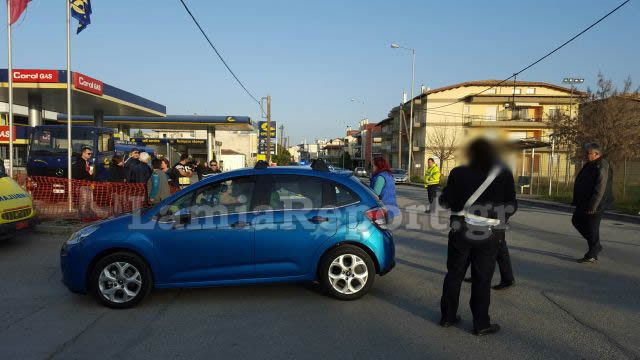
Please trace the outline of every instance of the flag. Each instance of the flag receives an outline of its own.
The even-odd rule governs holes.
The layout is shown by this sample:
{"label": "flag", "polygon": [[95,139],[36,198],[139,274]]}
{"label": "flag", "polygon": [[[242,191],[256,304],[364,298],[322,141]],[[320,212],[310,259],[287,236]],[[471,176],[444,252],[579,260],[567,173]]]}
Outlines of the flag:
{"label": "flag", "polygon": [[8,25],[13,25],[19,18],[26,8],[28,4],[31,0],[9,0],[10,10],[10,24]]}
{"label": "flag", "polygon": [[90,18],[91,13],[92,13],[90,0],[69,0],[71,4],[71,15],[79,22],[77,30],[77,35],[83,30],[91,23]]}

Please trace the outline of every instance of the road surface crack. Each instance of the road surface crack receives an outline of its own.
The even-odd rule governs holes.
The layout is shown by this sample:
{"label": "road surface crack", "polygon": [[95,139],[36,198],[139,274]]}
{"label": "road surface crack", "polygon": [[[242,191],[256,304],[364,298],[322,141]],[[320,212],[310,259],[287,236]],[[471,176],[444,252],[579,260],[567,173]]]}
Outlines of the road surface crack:
{"label": "road surface crack", "polygon": [[61,345],[52,353],[50,355],[47,359],[50,360],[54,359],[58,355],[64,351],[68,346],[74,343],[84,334],[95,325],[98,321],[102,319],[107,312],[107,310],[105,310],[91,322],[82,330],[75,335],[70,339]]}
{"label": "road surface crack", "polygon": [[593,326],[592,326],[581,320],[575,315],[556,301],[554,300],[544,291],[541,291],[541,295],[558,308],[564,312],[568,315],[575,321],[581,325],[599,334],[605,338],[609,343],[619,350],[629,358],[635,360],[640,359],[639,355],[628,349],[612,337],[603,331]]}
{"label": "road surface crack", "polygon": [[175,303],[182,292],[182,290],[178,289],[173,297],[163,305],[159,311],[157,311],[147,323],[146,325],[142,326],[138,334],[139,335],[134,336],[123,346],[121,350],[117,352],[114,356],[114,358],[124,358],[126,357],[124,353],[125,351],[130,353],[134,349],[144,342],[147,338],[151,336],[155,325],[167,312],[171,306]]}
{"label": "road surface crack", "polygon": [[2,331],[3,332],[7,330],[16,324],[32,316],[46,308],[46,306],[40,306],[35,310],[24,316],[23,316],[8,324]]}

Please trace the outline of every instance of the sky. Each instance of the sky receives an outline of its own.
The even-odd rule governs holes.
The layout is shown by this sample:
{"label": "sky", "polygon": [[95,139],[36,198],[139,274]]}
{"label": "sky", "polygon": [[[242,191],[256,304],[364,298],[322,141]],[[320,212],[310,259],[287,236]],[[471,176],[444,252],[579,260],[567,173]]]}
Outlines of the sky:
{"label": "sky", "polygon": [[[411,59],[409,51],[389,48],[393,42],[416,50],[415,93],[423,85],[433,88],[471,80],[504,79],[570,38],[618,5],[623,0],[447,1],[408,0],[403,2],[375,0],[326,1],[229,1],[185,0],[231,68],[256,98],[272,95],[272,119],[283,126],[292,143],[343,136],[347,124],[355,127],[363,116],[373,123],[385,119],[390,109],[400,103],[404,91],[409,92],[411,81]],[[72,36],[72,69],[167,106],[167,114],[248,115],[256,122],[261,116],[260,108],[234,80],[203,38],[178,0],[93,0],[92,24],[80,34]],[[620,86],[628,75],[640,86],[640,27],[640,0],[632,1],[581,37],[541,63],[519,76],[518,80],[539,81],[560,84],[564,77],[584,77],[586,82],[580,89],[594,88],[597,74],[601,72]],[[26,13],[13,28],[13,68],[66,69],[65,3],[61,0],[32,0]],[[7,67],[7,26],[0,28],[0,67]],[[6,20],[6,8],[2,5],[2,17]]]}

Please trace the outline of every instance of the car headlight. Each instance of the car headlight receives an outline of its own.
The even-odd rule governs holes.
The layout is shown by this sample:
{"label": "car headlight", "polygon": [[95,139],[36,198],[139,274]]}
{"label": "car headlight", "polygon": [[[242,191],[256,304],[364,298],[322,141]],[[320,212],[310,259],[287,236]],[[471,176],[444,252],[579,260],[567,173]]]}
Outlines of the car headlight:
{"label": "car headlight", "polygon": [[97,225],[90,225],[88,226],[83,228],[74,233],[71,237],[67,240],[66,245],[72,245],[77,244],[84,240],[87,237],[96,231],[100,227]]}

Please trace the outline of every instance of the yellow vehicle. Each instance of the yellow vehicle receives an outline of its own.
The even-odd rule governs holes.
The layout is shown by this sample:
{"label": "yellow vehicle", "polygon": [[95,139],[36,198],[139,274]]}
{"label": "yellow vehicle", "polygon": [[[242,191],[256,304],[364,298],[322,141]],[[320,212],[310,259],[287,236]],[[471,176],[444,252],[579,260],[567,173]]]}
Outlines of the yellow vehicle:
{"label": "yellow vehicle", "polygon": [[31,196],[25,191],[12,179],[7,175],[3,163],[0,161],[0,240],[13,237],[32,228],[36,225],[37,219],[36,212],[33,206]]}

